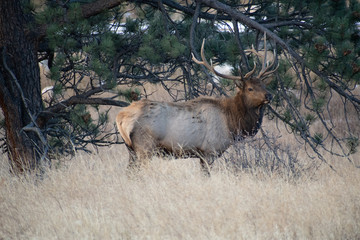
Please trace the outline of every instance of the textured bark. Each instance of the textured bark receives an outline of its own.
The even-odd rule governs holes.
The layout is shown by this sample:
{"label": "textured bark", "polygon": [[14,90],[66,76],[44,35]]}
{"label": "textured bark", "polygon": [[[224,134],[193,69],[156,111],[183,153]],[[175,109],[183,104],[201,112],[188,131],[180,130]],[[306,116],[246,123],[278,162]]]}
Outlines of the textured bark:
{"label": "textured bark", "polygon": [[12,169],[16,173],[29,169],[35,169],[42,154],[44,147],[38,135],[34,132],[28,131],[24,131],[24,127],[32,124],[32,118],[36,120],[36,114],[42,110],[42,105],[40,87],[40,74],[37,60],[35,38],[28,30],[31,22],[30,16],[25,14],[22,8],[22,1],[18,0],[12,1],[0,1],[0,105],[3,111],[5,119],[7,146]]}

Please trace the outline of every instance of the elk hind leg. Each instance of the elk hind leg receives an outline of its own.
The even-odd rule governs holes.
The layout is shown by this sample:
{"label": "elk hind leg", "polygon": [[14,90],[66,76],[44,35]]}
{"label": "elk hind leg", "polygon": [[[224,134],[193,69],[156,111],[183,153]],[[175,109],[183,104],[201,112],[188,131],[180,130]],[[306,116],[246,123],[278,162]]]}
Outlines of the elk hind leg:
{"label": "elk hind leg", "polygon": [[128,147],[129,155],[129,162],[128,169],[138,169],[138,170],[142,167],[147,164],[152,154],[154,147],[155,147],[154,142],[151,137],[147,136],[147,134],[142,131],[138,132],[132,132],[130,135],[131,142],[134,144],[130,147]]}
{"label": "elk hind leg", "polygon": [[133,169],[138,169],[145,167],[149,164],[151,158],[154,154],[155,145],[151,142],[145,142],[148,144],[138,144],[133,146],[133,148],[129,149],[129,163],[128,168]]}
{"label": "elk hind leg", "polygon": [[128,151],[129,155],[129,161],[127,169],[129,170],[138,169],[139,169],[140,165],[140,164],[137,158],[135,151],[131,148],[127,146]]}

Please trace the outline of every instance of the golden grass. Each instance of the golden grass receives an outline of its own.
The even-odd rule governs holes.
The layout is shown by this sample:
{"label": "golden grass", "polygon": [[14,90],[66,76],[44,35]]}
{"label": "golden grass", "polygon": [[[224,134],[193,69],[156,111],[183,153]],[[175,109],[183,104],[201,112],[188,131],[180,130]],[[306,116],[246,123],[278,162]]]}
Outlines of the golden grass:
{"label": "golden grass", "polygon": [[135,175],[126,174],[127,155],[123,147],[115,146],[95,155],[79,154],[75,159],[62,163],[56,168],[48,169],[43,177],[28,175],[17,177],[11,176],[8,172],[5,158],[1,159],[0,174],[0,239],[360,239],[360,170],[345,161],[337,159],[331,160],[337,170],[336,174],[324,165],[310,177],[305,173],[295,182],[277,175],[261,174],[261,169],[251,173],[242,171],[235,174],[225,168],[220,167],[213,170],[211,177],[206,177],[201,174],[198,160],[165,160],[154,158],[148,166]]}

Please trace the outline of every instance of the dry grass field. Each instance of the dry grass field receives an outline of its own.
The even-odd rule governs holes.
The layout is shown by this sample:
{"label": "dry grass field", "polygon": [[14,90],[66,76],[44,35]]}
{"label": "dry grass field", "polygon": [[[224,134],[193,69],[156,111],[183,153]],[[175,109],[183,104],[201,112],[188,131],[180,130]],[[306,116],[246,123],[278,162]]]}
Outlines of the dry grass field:
{"label": "dry grass field", "polygon": [[283,173],[269,172],[265,167],[256,167],[234,171],[218,160],[210,178],[203,176],[197,160],[189,159],[166,160],[154,158],[148,166],[135,174],[126,172],[127,154],[122,146],[114,146],[95,155],[79,154],[72,160],[62,160],[57,163],[42,176],[30,175],[15,177],[9,174],[5,158],[0,160],[0,239],[360,239],[360,169],[355,167],[347,161],[339,159],[328,159],[336,169],[336,173],[325,165],[319,165],[315,171],[302,169],[302,175],[295,177]]}

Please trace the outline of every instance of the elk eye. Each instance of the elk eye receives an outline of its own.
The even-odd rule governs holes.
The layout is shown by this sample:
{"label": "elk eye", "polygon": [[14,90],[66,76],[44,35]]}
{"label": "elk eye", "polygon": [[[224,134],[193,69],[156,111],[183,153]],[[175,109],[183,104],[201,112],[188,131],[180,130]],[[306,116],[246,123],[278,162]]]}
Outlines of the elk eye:
{"label": "elk eye", "polygon": [[248,91],[253,91],[253,88],[248,88]]}

